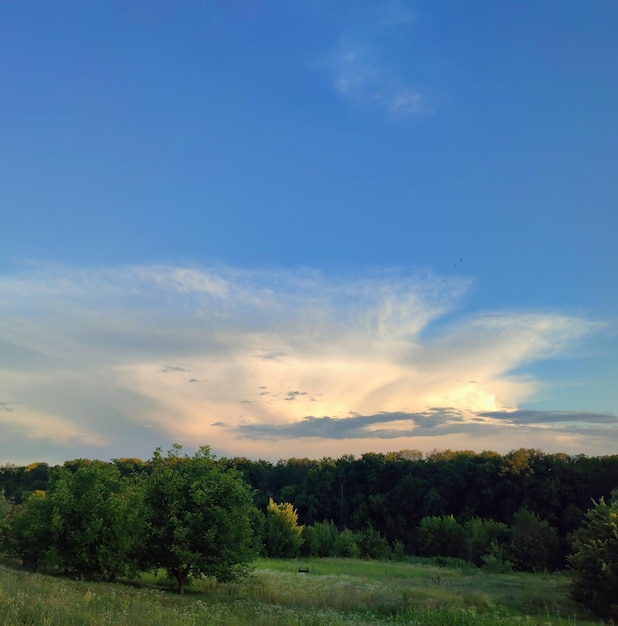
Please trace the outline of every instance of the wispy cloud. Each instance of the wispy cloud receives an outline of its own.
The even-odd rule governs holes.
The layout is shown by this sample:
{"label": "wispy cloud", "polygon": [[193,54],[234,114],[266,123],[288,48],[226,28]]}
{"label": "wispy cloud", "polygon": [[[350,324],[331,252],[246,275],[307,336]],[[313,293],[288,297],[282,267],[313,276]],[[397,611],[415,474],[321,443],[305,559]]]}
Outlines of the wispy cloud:
{"label": "wispy cloud", "polygon": [[161,368],[161,372],[166,373],[173,372],[177,373],[178,372],[189,372],[190,370],[181,366],[165,366]]}
{"label": "wispy cloud", "polygon": [[556,427],[561,426],[568,428],[572,426],[579,426],[584,428],[592,425],[609,424],[618,428],[618,415],[610,413],[581,412],[577,411],[528,410],[521,409],[510,411],[497,411],[482,413],[478,414],[483,417],[487,417],[516,425],[539,425]]}
{"label": "wispy cloud", "polygon": [[[401,3],[388,2],[375,5],[371,11],[364,11],[356,14],[356,18],[347,25],[330,57],[330,67],[333,74],[333,86],[337,93],[359,104],[375,106],[384,111],[390,120],[398,120],[414,115],[431,112],[426,96],[407,76],[410,70],[402,71],[401,53],[396,44],[402,31],[410,30],[414,21],[412,12]],[[406,59],[405,67],[409,66],[410,59]],[[406,32],[407,37],[413,36],[411,32]]]}
{"label": "wispy cloud", "polygon": [[[0,422],[13,433],[9,449],[0,449],[5,455],[32,441],[47,441],[55,446],[91,448],[109,456],[147,455],[162,442],[207,443],[223,453],[273,457],[299,454],[328,454],[328,447],[358,441],[349,449],[333,448],[334,453],[355,452],[358,444],[375,449],[395,440],[403,447],[420,447],[424,438],[445,444],[450,436],[477,437],[475,446],[491,447],[494,436],[535,431],[551,440],[551,429],[569,435],[579,419],[567,413],[523,412],[520,404],[533,397],[541,382],[525,372],[525,365],[569,351],[576,341],[600,329],[600,324],[583,318],[544,312],[496,312],[457,316],[458,303],[471,281],[422,273],[384,271],[358,276],[325,276],[315,271],[264,271],[223,268],[130,267],[94,270],[41,266],[26,272],[0,277],[0,398]],[[612,428],[611,420],[601,414],[577,414],[586,427]]]}

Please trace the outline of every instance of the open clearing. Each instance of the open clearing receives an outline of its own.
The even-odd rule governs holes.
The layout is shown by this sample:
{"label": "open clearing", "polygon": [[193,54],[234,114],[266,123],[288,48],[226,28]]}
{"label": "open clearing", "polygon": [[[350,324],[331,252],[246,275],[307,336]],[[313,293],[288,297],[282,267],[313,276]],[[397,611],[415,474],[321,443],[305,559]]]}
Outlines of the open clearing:
{"label": "open clearing", "polygon": [[[350,559],[270,560],[259,559],[250,577],[240,583],[224,584],[208,579],[197,580],[183,598],[172,592],[173,585],[163,578],[148,575],[126,584],[84,583],[52,575],[30,574],[20,571],[9,560],[0,566],[0,624],[123,626],[194,625],[210,624],[258,626],[342,626],[382,624],[410,624],[427,626],[513,624],[572,625],[599,624],[568,599],[568,577],[564,575],[524,574],[490,574],[473,567],[439,567],[428,560],[417,559],[401,562],[366,561]],[[306,567],[310,572],[298,572]]]}

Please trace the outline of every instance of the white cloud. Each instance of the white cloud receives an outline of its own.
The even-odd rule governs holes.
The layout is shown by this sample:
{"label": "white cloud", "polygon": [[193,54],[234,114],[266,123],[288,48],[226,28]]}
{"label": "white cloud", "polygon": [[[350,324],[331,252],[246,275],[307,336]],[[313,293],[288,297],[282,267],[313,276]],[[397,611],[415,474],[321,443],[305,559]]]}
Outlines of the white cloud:
{"label": "white cloud", "polygon": [[[413,22],[413,14],[400,2],[387,2],[375,6],[372,10],[358,14],[357,19],[349,24],[336,46],[329,63],[333,76],[333,86],[337,93],[359,104],[376,106],[384,111],[390,119],[395,120],[414,115],[431,112],[426,95],[401,73],[401,52],[394,51],[393,38],[394,34],[410,26]],[[408,66],[413,59],[405,58],[405,65]]]}
{"label": "white cloud", "polygon": [[383,103],[389,112],[396,116],[405,116],[423,112],[427,112],[423,97],[420,93],[414,92],[407,88],[400,88],[386,98]]}
{"label": "white cloud", "polygon": [[[434,407],[451,407],[443,437],[479,435],[479,419],[489,436],[505,429],[539,428],[533,425],[495,419],[487,414],[510,412],[533,395],[540,382],[517,372],[525,365],[567,350],[572,342],[597,330],[598,325],[581,318],[555,314],[502,312],[459,318],[445,326],[441,319],[456,316],[458,301],[471,283],[465,279],[386,271],[357,277],[327,277],[315,271],[251,271],[229,268],[140,267],[94,270],[42,267],[0,279],[0,420],[21,432],[24,442],[45,439],[68,446],[94,446],[110,456],[147,456],[152,449],[126,449],[160,440],[209,445],[225,453],[264,456],[322,455],[329,443],[316,437],[310,445],[282,432],[279,440],[252,441],[240,436],[241,428],[300,425],[309,415],[336,421],[318,423],[345,426],[344,420],[354,415],[415,414],[418,437],[395,447],[420,447],[417,442],[439,430],[422,430],[442,419]],[[411,437],[406,421],[392,420],[389,425],[361,431],[363,449],[393,447],[393,436]],[[339,452],[358,452],[357,443]]]}

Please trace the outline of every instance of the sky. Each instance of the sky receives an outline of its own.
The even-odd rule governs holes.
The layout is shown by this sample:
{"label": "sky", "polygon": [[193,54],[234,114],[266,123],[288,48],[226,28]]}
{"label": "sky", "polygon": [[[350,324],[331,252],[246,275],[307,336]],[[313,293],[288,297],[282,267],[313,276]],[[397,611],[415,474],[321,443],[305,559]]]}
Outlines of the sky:
{"label": "sky", "polygon": [[0,463],[62,462],[77,458],[151,457],[154,448],[210,446],[216,456],[272,460],[405,450],[492,450],[502,453],[521,447],[588,456],[618,452],[618,42],[616,1],[422,0],[164,0],[0,2]]}

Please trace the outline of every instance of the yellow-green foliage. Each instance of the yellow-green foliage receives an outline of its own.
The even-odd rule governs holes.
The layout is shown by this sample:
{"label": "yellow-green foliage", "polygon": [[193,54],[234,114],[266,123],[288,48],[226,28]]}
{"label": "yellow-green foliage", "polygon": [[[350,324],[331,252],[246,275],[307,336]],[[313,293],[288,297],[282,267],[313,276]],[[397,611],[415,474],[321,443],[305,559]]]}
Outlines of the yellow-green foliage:
{"label": "yellow-green foliage", "polygon": [[264,543],[267,555],[276,558],[284,558],[296,556],[303,542],[302,534],[303,526],[298,524],[298,514],[291,503],[276,503],[270,497],[266,512]]}

